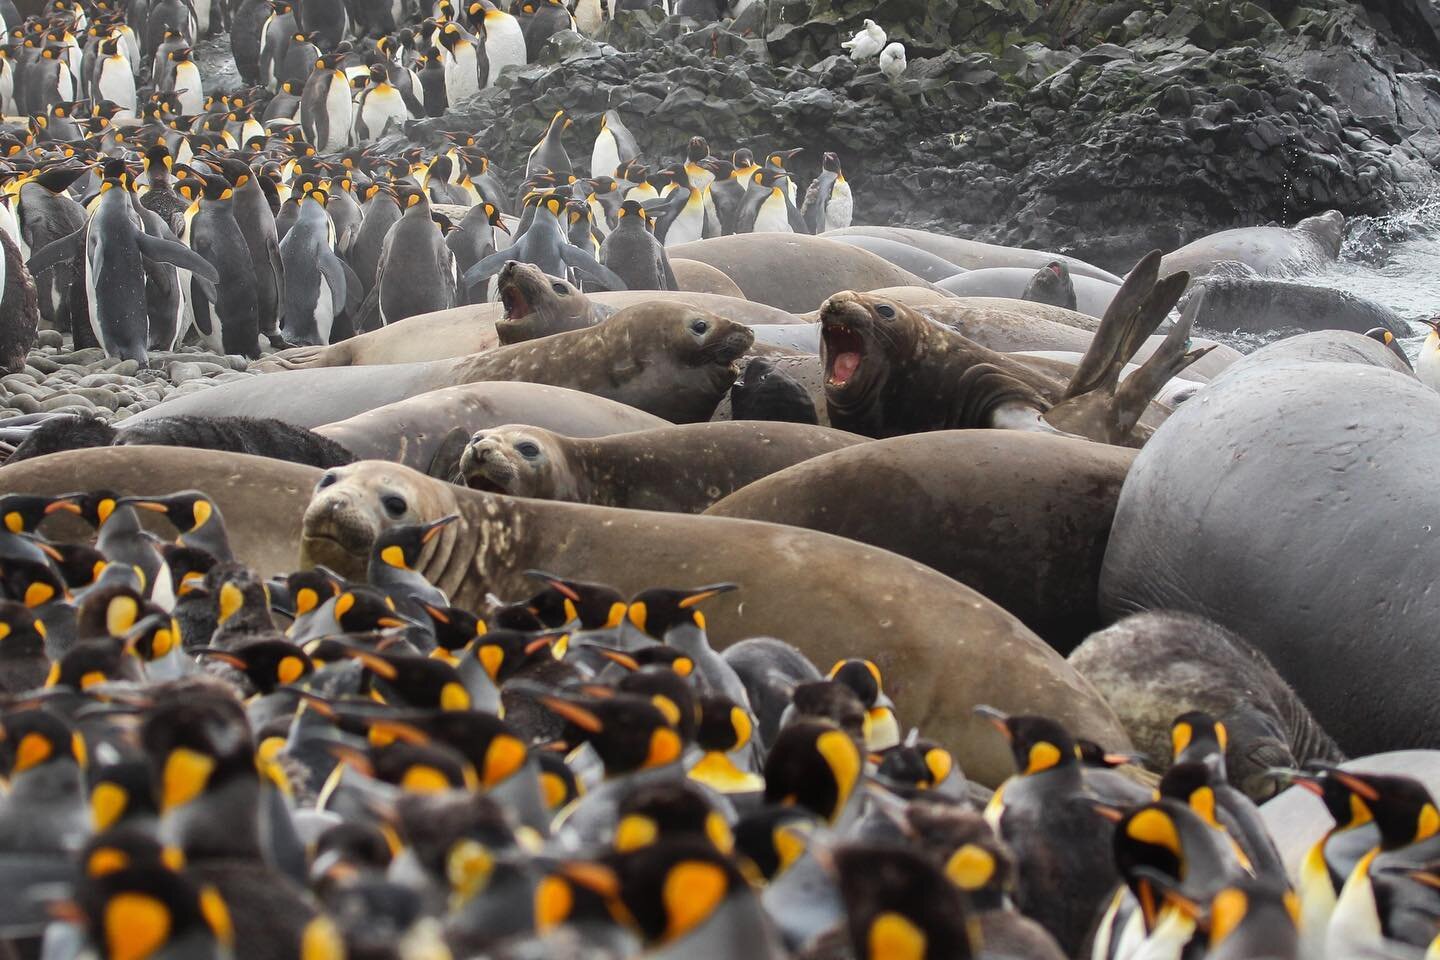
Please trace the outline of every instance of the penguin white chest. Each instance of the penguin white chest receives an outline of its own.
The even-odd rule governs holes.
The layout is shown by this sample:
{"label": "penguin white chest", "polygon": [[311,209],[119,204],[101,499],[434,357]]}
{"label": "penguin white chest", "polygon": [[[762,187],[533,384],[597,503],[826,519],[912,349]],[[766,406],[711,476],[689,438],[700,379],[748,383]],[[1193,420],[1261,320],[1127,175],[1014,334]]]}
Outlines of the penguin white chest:
{"label": "penguin white chest", "polygon": [[323,152],[342,150],[348,145],[348,133],[351,124],[352,106],[348,85],[345,81],[343,74],[336,73],[331,79],[327,91],[325,103],[328,125],[326,143],[319,148]]}
{"label": "penguin white chest", "polygon": [[197,65],[192,61],[182,61],[176,68],[174,88],[179,98],[181,111],[183,115],[197,115],[204,112],[204,101],[203,82]]}
{"label": "penguin white chest", "polygon": [[669,227],[666,233],[665,246],[668,248],[698,240],[703,238],[704,212],[703,195],[693,190],[685,206]]}
{"label": "penguin white chest", "polygon": [[772,189],[769,196],[762,202],[756,217],[754,228],[754,232],[780,232],[785,233],[794,232],[789,219],[785,196],[778,187]]}
{"label": "penguin white chest", "polygon": [[467,41],[456,42],[453,51],[448,51],[445,60],[445,81],[448,101],[452,104],[476,94],[479,90],[478,68],[475,47]]}
{"label": "penguin white chest", "polygon": [[119,54],[105,58],[102,62],[96,83],[101,99],[110,100],[122,108],[132,112],[137,109],[137,97],[134,76],[125,57]]}
{"label": "penguin white chest", "polygon": [[602,129],[597,137],[592,152],[590,168],[592,177],[600,177],[613,176],[620,163],[618,145],[615,140],[613,133],[607,129]]}
{"label": "penguin white chest", "polygon": [[829,230],[846,228],[851,225],[853,210],[853,196],[850,187],[844,179],[840,179],[834,185],[825,208],[825,229]]}
{"label": "penguin white chest", "polygon": [[493,84],[504,66],[522,66],[527,62],[526,47],[523,32],[517,20],[511,15],[496,10],[485,14],[486,46],[489,69],[488,83]]}
{"label": "penguin white chest", "polygon": [[1440,392],[1440,337],[1433,329],[1426,337],[1415,364],[1415,371],[1418,378],[1428,386]]}

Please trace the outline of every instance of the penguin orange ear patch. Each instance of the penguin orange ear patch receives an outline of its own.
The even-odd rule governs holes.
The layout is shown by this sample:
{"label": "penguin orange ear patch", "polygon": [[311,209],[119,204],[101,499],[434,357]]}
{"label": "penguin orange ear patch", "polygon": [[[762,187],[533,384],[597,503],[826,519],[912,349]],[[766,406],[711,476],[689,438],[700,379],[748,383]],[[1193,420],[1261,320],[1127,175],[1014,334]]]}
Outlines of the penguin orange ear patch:
{"label": "penguin orange ear patch", "polygon": [[121,893],[111,898],[104,908],[103,926],[108,956],[113,960],[141,960],[158,952],[168,940],[173,922],[170,910],[159,899],[139,893]]}
{"label": "penguin orange ear patch", "polygon": [[663,938],[667,942],[680,938],[701,924],[717,910],[728,893],[728,879],[723,868],[716,864],[698,861],[682,861],[671,868],[663,883],[662,897],[667,923]]}

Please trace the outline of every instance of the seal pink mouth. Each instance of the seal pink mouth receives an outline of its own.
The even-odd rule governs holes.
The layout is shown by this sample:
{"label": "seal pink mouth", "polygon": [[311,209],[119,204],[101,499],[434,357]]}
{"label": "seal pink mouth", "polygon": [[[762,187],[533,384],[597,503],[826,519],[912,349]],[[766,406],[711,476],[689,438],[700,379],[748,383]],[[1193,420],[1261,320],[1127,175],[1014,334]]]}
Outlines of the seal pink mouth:
{"label": "seal pink mouth", "polygon": [[522,320],[532,312],[531,304],[517,285],[506,285],[500,292],[505,318],[512,320]]}
{"label": "seal pink mouth", "polygon": [[841,387],[846,385],[859,368],[863,359],[864,340],[848,327],[842,324],[832,324],[825,327],[823,332],[828,360],[827,385]]}

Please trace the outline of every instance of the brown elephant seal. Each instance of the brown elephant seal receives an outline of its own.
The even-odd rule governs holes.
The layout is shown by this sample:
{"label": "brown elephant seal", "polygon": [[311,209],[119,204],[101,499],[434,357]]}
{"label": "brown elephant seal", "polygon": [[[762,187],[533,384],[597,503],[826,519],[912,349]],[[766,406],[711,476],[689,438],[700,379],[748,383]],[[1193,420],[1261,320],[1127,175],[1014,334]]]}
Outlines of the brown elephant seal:
{"label": "brown elephant seal", "polygon": [[1122,750],[1129,744],[1110,707],[1053,651],[1012,616],[973,590],[896,554],[813,531],[749,521],[599,507],[497,496],[445,484],[393,463],[365,461],[324,472],[305,516],[300,558],[307,564],[325,563],[350,576],[362,571],[377,531],[394,524],[429,521],[454,513],[460,515],[422,550],[416,568],[462,607],[479,608],[488,592],[507,599],[532,595],[537,585],[524,572],[533,569],[612,585],[626,595],[659,585],[734,582],[741,588],[706,601],[704,611],[711,639],[718,648],[752,636],[776,636],[795,645],[816,663],[828,665],[848,656],[867,656],[878,664],[906,725],[915,725],[950,749],[969,777],[995,786],[1014,769],[1009,751],[990,725],[972,715],[972,706],[985,702],[1014,713],[1044,712],[1080,735]]}
{"label": "brown elephant seal", "polygon": [[[486,302],[414,316],[329,346],[292,348],[258,362],[251,367],[264,371],[407,363],[454,358],[490,350],[500,344],[497,326],[505,306]],[[528,300],[518,305],[523,318],[543,314],[543,318],[527,322],[533,327],[579,322],[574,319],[583,308],[599,321],[627,307],[658,301],[683,303],[745,325],[793,324],[801,321],[794,314],[732,296],[693,292],[629,291],[584,294],[563,280],[545,277],[546,285],[534,287]],[[555,287],[568,288],[562,296]]]}
{"label": "brown elephant seal", "polygon": [[760,520],[823,531],[900,553],[973,588],[1013,614],[1063,654],[1102,624],[1097,603],[1098,580],[1113,515],[1134,451],[1062,437],[1003,430],[967,430],[918,434],[863,444],[811,459],[750,484],[715,504],[706,515]]}
{"label": "brown elephant seal", "polygon": [[[0,468],[0,493],[60,494],[106,487],[123,496],[148,496],[190,489],[202,490],[216,503],[225,522],[231,545],[238,560],[268,575],[291,572],[296,564],[295,546],[300,535],[303,514],[322,471],[316,468],[242,454],[158,446],[122,446],[83,449],[52,454]],[[44,532],[58,540],[88,542],[94,531],[67,513],[45,520]],[[138,510],[143,526],[171,541],[176,533],[162,516]]]}
{"label": "brown elephant seal", "polygon": [[192,394],[172,398],[136,416],[146,418],[178,414],[221,415],[243,409],[249,416],[274,417],[306,428],[331,423],[436,389],[481,381],[520,381],[568,387],[623,403],[675,423],[707,420],[736,377],[738,361],[755,339],[749,328],[678,302],[652,301],[624,309],[602,324],[504,347],[471,356],[421,363],[283,371],[223,384]]}
{"label": "brown elephant seal", "polygon": [[672,270],[681,291],[718,295],[741,299],[745,299],[744,293],[738,285],[721,271],[707,263],[683,259],[671,259]]}
{"label": "brown elephant seal", "polygon": [[909,228],[869,226],[856,226],[826,232],[825,237],[865,235],[906,243],[953,263],[966,270],[976,270],[995,267],[1024,267],[1034,271],[1056,260],[1065,264],[1072,275],[1092,277],[1119,285],[1123,281],[1117,276],[1076,258],[1050,252],[992,244]]}
{"label": "brown elephant seal", "polygon": [[671,248],[671,256],[706,263],[730,277],[751,300],[794,313],[812,311],[831,294],[847,289],[866,290],[889,286],[928,286],[924,280],[868,251],[832,240],[798,234],[761,233],[733,235],[690,242]]}
{"label": "brown elephant seal", "polygon": [[1238,635],[1205,618],[1187,613],[1161,611],[1134,614],[1090,636],[1067,656],[1071,665],[1100,689],[1120,717],[1132,741],[1156,773],[1165,771],[1171,754],[1171,729],[1174,718],[1191,711],[1203,711],[1224,723],[1229,734],[1226,755],[1229,781],[1258,801],[1273,794],[1278,783],[1269,773],[1274,767],[1297,769],[1315,761],[1338,763],[1345,757],[1266,657]]}
{"label": "brown elephant seal", "polygon": [[511,425],[476,431],[460,459],[459,470],[467,487],[493,493],[613,507],[697,514],[745,485],[811,458],[865,442],[866,438],[807,424],[730,421],[691,424],[591,439],[563,435],[531,426]]}
{"label": "brown elephant seal", "polygon": [[431,391],[316,428],[314,432],[339,443],[359,458],[392,460],[444,479],[455,477],[461,453],[475,430],[509,424],[528,424],[579,437],[596,437],[669,426],[665,420],[617,402],[575,390],[535,383],[496,381],[462,385]]}
{"label": "brown elephant seal", "polygon": [[1057,430],[1108,443],[1143,442],[1146,431],[1136,431],[1154,396],[1175,375],[1207,352],[1188,349],[1189,314],[1173,327],[1161,348],[1134,374],[1120,384],[1119,376],[1142,342],[1164,320],[1184,289],[1184,275],[1158,279],[1159,253],[1148,255],[1121,287],[1079,365],[1067,377],[1059,374],[1064,367],[991,351],[954,330],[935,324],[900,302],[847,290],[828,299],[821,311],[824,391],[830,426],[876,438],[930,430],[1001,426],[1035,430]]}
{"label": "brown elephant seal", "polygon": [[590,299],[566,280],[549,276],[532,264],[507,261],[497,276],[497,291],[503,307],[502,316],[494,323],[499,344],[507,345],[591,326],[609,317],[615,310]]}

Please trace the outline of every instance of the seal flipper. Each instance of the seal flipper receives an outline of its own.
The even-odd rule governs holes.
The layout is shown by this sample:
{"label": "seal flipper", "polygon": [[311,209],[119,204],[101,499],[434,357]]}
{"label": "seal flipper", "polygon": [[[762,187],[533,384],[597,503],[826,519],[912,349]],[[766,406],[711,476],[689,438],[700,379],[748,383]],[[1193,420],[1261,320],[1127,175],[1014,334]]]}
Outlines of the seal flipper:
{"label": "seal flipper", "polygon": [[469,444],[471,433],[464,428],[454,427],[447,433],[434,452],[425,472],[428,476],[465,487],[465,480],[459,469],[461,456]]}
{"label": "seal flipper", "polygon": [[[1189,330],[1167,351],[1163,347],[1151,361],[1151,373],[1130,389],[1117,393],[1123,369],[1147,338],[1163,321],[1188,285],[1189,275],[1182,271],[1157,280],[1161,255],[1158,250],[1146,255],[1134,268],[1114,298],[1062,398],[1045,416],[1045,420],[1059,429],[1102,442],[1120,444],[1129,442],[1136,424],[1154,394],[1165,381],[1150,379],[1172,369],[1176,372],[1203,356],[1205,351],[1197,351],[1193,357],[1183,353]],[[1183,356],[1175,358],[1177,347]],[[1165,344],[1172,345],[1173,335]]]}
{"label": "seal flipper", "polygon": [[1214,349],[1214,345],[1187,351],[1191,331],[1204,295],[1203,288],[1196,296],[1192,297],[1181,317],[1151,357],[1118,387],[1112,408],[1116,426],[1124,436],[1132,431],[1154,397],[1169,380]]}
{"label": "seal flipper", "polygon": [[218,282],[219,273],[210,262],[190,248],[179,242],[161,238],[142,233],[136,233],[136,239],[142,255],[151,260],[162,263],[166,263],[181,269],[190,270],[192,277],[198,277],[212,284]]}

